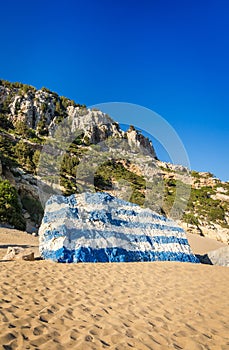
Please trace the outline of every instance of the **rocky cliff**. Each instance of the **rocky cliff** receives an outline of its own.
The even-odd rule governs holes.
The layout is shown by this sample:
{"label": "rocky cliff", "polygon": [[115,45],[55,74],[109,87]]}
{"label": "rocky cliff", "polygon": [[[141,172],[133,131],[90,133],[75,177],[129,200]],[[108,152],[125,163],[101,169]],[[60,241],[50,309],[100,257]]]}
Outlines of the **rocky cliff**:
{"label": "rocky cliff", "polygon": [[[8,180],[11,187],[16,188],[22,216],[21,225],[25,222],[27,232],[37,232],[43,215],[42,201],[40,194],[41,185],[47,189],[48,196],[55,193],[68,195],[86,190],[105,191],[118,197],[151,209],[161,214],[178,218],[185,229],[191,232],[210,237],[228,243],[229,231],[229,184],[222,182],[209,173],[192,172],[181,166],[164,163],[157,160],[155,151],[150,140],[146,138],[132,126],[126,132],[121,129],[118,123],[113,120],[106,114],[95,109],[91,110],[45,88],[38,90],[31,86],[0,80],[0,175],[2,180]],[[0,220],[4,225],[8,224],[17,226],[18,220],[8,221],[6,213],[9,203],[4,198],[4,205],[0,215]],[[1,187],[5,189],[9,187],[5,182]]]}
{"label": "rocky cliff", "polygon": [[77,130],[82,130],[83,134],[83,139],[88,144],[96,144],[107,139],[108,137],[112,137],[121,139],[126,139],[131,148],[141,149],[155,158],[156,155],[150,140],[146,138],[138,131],[131,127],[126,133],[120,129],[119,125],[106,114],[96,109],[90,110],[84,105],[77,104],[73,101],[58,95],[45,88],[38,90],[32,87],[18,83],[12,84],[5,81],[0,81],[0,110],[1,116],[7,118],[8,122],[12,124],[13,128],[24,136],[23,131],[28,133],[33,130],[37,136],[54,136],[59,124],[66,118],[71,122],[70,128],[72,133]]}

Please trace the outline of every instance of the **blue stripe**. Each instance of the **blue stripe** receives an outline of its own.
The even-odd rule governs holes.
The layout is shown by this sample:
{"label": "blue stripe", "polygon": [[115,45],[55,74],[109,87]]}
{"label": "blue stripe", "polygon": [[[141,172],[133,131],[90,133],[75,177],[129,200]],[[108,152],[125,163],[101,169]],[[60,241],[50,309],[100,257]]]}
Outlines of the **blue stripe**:
{"label": "blue stripe", "polygon": [[106,224],[108,224],[116,226],[123,226],[128,228],[151,229],[170,230],[168,231],[184,232],[183,228],[177,227],[167,226],[165,225],[154,223],[131,222],[123,220],[117,219],[113,219],[112,217],[112,213],[110,213],[104,210],[97,210],[90,213],[89,214],[89,220],[93,222],[94,221],[100,221]]}
{"label": "blue stripe", "polygon": [[152,219],[160,220],[166,222],[171,223],[173,222],[169,219],[163,216],[157,214],[153,212],[149,212],[148,210],[141,209],[143,210],[139,212],[137,212],[132,209],[125,209],[121,208],[121,209],[112,210],[113,215],[120,215],[133,216],[137,216],[141,218],[145,218]]}
{"label": "blue stripe", "polygon": [[124,200],[114,197],[111,195],[105,192],[98,192],[94,193],[86,192],[85,195],[85,202],[88,204],[97,204],[95,205],[102,204],[109,204],[113,201],[114,201],[116,206],[118,205],[122,206],[126,205],[130,207],[135,207],[138,205],[133,203],[132,203],[124,201]]}
{"label": "blue stripe", "polygon": [[88,239],[93,239],[104,238],[105,240],[113,237],[115,239],[120,239],[126,242],[147,242],[153,246],[155,242],[156,244],[164,244],[175,243],[183,245],[189,245],[187,238],[181,238],[174,236],[159,235],[157,236],[142,235],[132,234],[127,234],[122,232],[110,231],[89,230],[77,229],[68,229],[66,234],[66,226],[62,225],[55,230],[46,230],[43,235],[44,240],[47,241],[51,240],[52,238],[56,238],[69,235],[68,236],[72,240],[77,241],[77,239],[84,237]]}
{"label": "blue stripe", "polygon": [[[182,228],[178,227],[167,226],[162,224],[151,223],[131,222],[119,219],[113,219],[112,214],[107,212],[104,210],[99,211],[93,211],[87,215],[89,215],[89,220],[92,222],[100,221],[107,224],[116,226],[120,227],[134,228],[145,229],[166,230],[180,232],[184,232]],[[43,218],[43,223],[55,222],[57,220],[61,218],[67,219],[82,220],[79,216],[78,209],[73,207],[67,207],[51,212],[46,212]]]}
{"label": "blue stripe", "polygon": [[199,261],[194,254],[187,254],[180,252],[171,252],[167,251],[163,252],[147,251],[128,251],[122,248],[117,247],[115,248],[93,249],[86,247],[81,247],[75,250],[69,250],[64,247],[56,251],[50,251],[44,250],[42,253],[43,258],[48,259],[59,262],[66,263],[70,263],[89,262],[93,263],[100,262],[127,262],[160,261],[173,261],[186,262],[199,263]]}

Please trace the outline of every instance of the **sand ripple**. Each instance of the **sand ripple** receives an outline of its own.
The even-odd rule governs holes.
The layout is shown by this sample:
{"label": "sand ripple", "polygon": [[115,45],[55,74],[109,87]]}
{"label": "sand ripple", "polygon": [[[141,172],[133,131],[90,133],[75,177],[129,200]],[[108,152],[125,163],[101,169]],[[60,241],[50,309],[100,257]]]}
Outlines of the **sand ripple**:
{"label": "sand ripple", "polygon": [[228,277],[229,269],[224,267],[197,265],[186,263],[154,263],[86,264],[69,265],[59,264],[44,261],[26,262],[0,262],[0,349],[7,349],[121,349],[142,349],[165,350],[169,349],[206,350],[225,350],[229,348],[229,333],[228,316],[229,312],[228,299],[229,281]]}

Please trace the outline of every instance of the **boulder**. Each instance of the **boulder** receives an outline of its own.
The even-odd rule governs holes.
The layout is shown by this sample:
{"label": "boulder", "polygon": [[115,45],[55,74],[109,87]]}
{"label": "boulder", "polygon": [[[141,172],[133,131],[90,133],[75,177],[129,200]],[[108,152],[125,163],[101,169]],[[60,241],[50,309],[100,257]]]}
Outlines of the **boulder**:
{"label": "boulder", "polygon": [[34,261],[35,260],[34,256],[34,252],[30,251],[26,251],[21,253],[17,256],[16,257],[17,260]]}
{"label": "boulder", "polygon": [[34,261],[34,252],[33,252],[30,250],[25,249],[21,247],[16,247],[16,246],[14,247],[8,247],[6,255],[3,258],[3,260],[19,260]]}
{"label": "boulder", "polygon": [[25,250],[21,247],[16,247],[16,246],[14,247],[8,247],[6,255],[3,258],[3,260],[14,260],[16,255],[18,255],[18,254],[23,252]]}
{"label": "boulder", "polygon": [[144,209],[137,205],[117,198],[105,193],[81,193],[83,194],[72,195],[68,197],[57,195],[50,197],[46,204],[44,216],[39,231],[39,248],[41,256],[45,259],[49,259],[58,262],[123,262],[146,261],[177,261],[198,263],[199,261],[193,254],[190,247],[184,230],[173,221],[157,214],[149,209]]}
{"label": "boulder", "polygon": [[213,265],[225,266],[229,266],[229,246],[226,246],[209,252],[207,254],[209,259]]}

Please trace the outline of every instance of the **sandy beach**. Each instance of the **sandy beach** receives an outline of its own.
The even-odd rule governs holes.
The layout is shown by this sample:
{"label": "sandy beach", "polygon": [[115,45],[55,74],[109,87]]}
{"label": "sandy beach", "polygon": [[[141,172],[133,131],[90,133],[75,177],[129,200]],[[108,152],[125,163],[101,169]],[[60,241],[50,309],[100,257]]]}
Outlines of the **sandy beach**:
{"label": "sandy beach", "polygon": [[[186,263],[164,262],[140,263],[86,264],[59,264],[47,261],[37,260],[33,262],[19,261],[0,262],[0,349],[7,349],[152,349],[223,350],[229,349],[229,325],[228,321],[229,309],[229,270],[225,267]],[[0,229],[0,260],[3,257],[9,245],[17,245],[32,248],[38,258],[38,238],[15,230]],[[220,247],[221,243],[196,236],[188,237],[194,253],[203,254],[210,250]]]}

